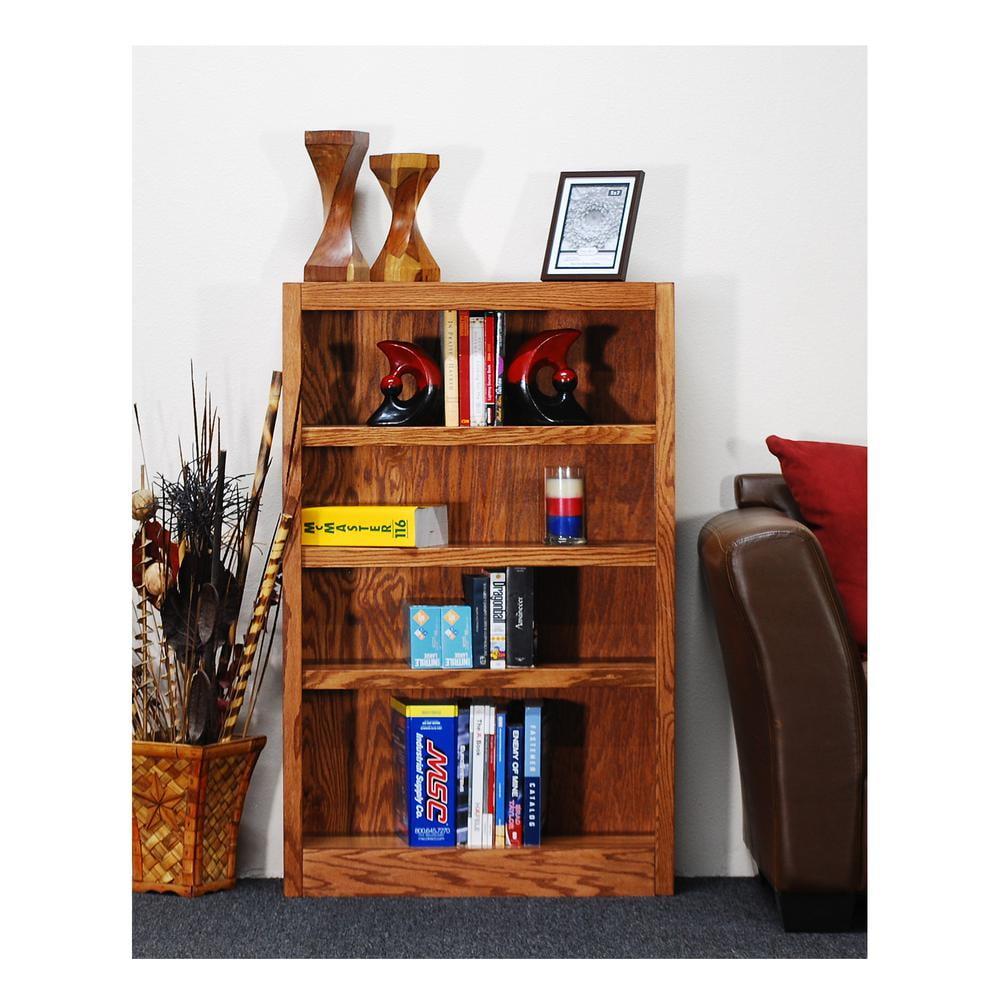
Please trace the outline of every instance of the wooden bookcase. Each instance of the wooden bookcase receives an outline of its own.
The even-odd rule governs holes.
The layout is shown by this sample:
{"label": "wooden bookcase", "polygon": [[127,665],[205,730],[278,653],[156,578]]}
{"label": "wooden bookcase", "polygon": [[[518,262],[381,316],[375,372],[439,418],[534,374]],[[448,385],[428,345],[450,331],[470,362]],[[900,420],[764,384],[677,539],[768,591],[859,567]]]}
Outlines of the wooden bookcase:
{"label": "wooden bookcase", "polygon": [[[297,515],[284,560],[284,883],[286,896],[647,895],[674,892],[674,321],[672,284],[583,282],[430,284],[296,283],[284,285],[283,325],[284,361],[283,462],[285,509]],[[510,850],[410,849],[392,833],[393,786],[389,700],[394,692],[413,697],[544,697],[549,712],[547,818],[542,847]],[[437,357],[441,309],[502,309],[508,312],[508,355],[525,335],[560,326],[584,330],[569,359],[579,376],[578,397],[595,422],[586,427],[368,428],[364,422],[381,400],[377,385],[386,363],[374,343],[385,338],[417,342]],[[404,661],[401,606],[406,600],[461,601],[463,569],[510,565],[534,565],[540,663],[535,669],[410,671]],[[298,506],[326,503],[447,503],[451,545],[428,550],[301,547]],[[562,548],[542,545],[542,468],[549,463],[586,467],[588,545]]]}

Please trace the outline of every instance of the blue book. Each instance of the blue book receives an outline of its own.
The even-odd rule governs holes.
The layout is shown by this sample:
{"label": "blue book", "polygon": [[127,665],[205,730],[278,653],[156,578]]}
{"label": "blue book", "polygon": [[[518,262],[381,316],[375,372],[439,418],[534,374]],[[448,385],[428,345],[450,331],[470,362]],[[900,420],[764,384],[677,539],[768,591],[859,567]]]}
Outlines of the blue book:
{"label": "blue book", "polygon": [[505,797],[506,805],[506,844],[511,847],[523,847],[523,762],[524,728],[523,724],[508,724],[507,733]]}
{"label": "blue book", "polygon": [[456,702],[444,703],[417,702],[394,698],[391,702],[393,745],[397,783],[395,818],[397,832],[405,838],[411,847],[456,846],[456,735],[458,708]]}
{"label": "blue book", "polygon": [[462,846],[468,845],[469,805],[471,768],[470,727],[470,709],[468,705],[459,705],[457,721],[456,770],[456,844]]}
{"label": "blue book", "polygon": [[541,846],[542,812],[542,703],[538,701],[529,701],[525,703],[524,740],[524,833],[523,837],[525,846]]}
{"label": "blue book", "polygon": [[471,608],[472,664],[473,668],[487,668],[490,663],[490,646],[489,639],[490,617],[489,609],[490,583],[488,574],[463,574],[463,582],[465,601]]}
{"label": "blue book", "polygon": [[506,846],[506,807],[505,803],[506,781],[507,711],[502,709],[496,712],[495,747],[495,832],[494,846],[500,848]]}

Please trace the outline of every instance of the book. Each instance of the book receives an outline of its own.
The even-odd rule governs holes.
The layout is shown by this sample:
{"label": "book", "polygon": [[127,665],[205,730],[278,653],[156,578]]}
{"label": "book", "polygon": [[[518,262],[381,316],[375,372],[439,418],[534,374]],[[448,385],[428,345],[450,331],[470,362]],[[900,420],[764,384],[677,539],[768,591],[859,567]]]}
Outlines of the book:
{"label": "book", "polygon": [[506,846],[506,749],[507,739],[506,726],[507,714],[504,709],[497,709],[496,713],[495,732],[495,825],[494,847],[501,848]]}
{"label": "book", "polygon": [[395,818],[397,831],[413,847],[456,846],[455,773],[456,726],[458,710],[456,703],[418,702],[394,698],[391,702],[394,761],[397,783]]}
{"label": "book", "polygon": [[508,667],[534,667],[534,596],[533,592],[534,576],[532,567],[508,567],[506,599],[507,609],[506,663]]}
{"label": "book", "polygon": [[442,616],[440,607],[420,604],[406,605],[407,616],[406,645],[411,669],[437,669],[442,667]]}
{"label": "book", "polygon": [[309,507],[302,510],[302,545],[385,547],[434,547],[448,544],[447,506],[371,505]]}
{"label": "book", "polygon": [[459,397],[459,426],[470,426],[470,345],[469,312],[461,309],[458,313],[458,363],[459,381],[458,385]]}
{"label": "book", "polygon": [[473,668],[487,668],[490,662],[489,623],[489,577],[485,574],[463,574],[463,584],[465,601],[471,608],[472,662]]}
{"label": "book", "polygon": [[484,782],[485,774],[485,728],[486,722],[485,705],[472,705],[470,709],[470,796],[468,838],[468,848],[481,848],[483,844]]}
{"label": "book", "polygon": [[542,703],[537,701],[527,701],[524,710],[524,768],[523,842],[525,846],[539,846],[541,842],[542,814],[542,762],[543,746]]}
{"label": "book", "polygon": [[495,422],[496,398],[495,357],[496,347],[495,335],[496,327],[495,313],[487,312],[484,317],[484,422],[486,426],[493,426]]}
{"label": "book", "polygon": [[445,668],[469,668],[473,667],[472,652],[472,608],[465,605],[447,605],[440,608],[441,624],[441,665]]}
{"label": "book", "polygon": [[469,320],[470,365],[469,367],[470,426],[475,427],[485,426],[485,406],[484,373],[485,358],[484,347],[484,318],[482,313],[470,313]]}
{"label": "book", "polygon": [[508,733],[507,740],[505,796],[506,804],[506,842],[509,847],[523,847],[522,809],[523,805],[523,759],[524,727],[523,723],[515,722],[507,726]]}
{"label": "book", "polygon": [[469,801],[471,768],[470,763],[470,709],[468,705],[460,704],[456,724],[456,820],[456,846],[464,846],[468,845],[469,825]]}
{"label": "book", "polygon": [[495,338],[496,342],[495,357],[495,413],[494,424],[498,426],[504,424],[503,402],[505,365],[504,356],[506,345],[506,327],[505,314],[501,312],[496,312],[496,329]]}
{"label": "book", "polygon": [[445,427],[459,427],[459,382],[458,359],[458,318],[456,310],[444,310],[441,315],[441,344],[442,374],[444,385]]}
{"label": "book", "polygon": [[490,848],[494,847],[496,806],[495,797],[496,735],[496,710],[494,705],[486,705],[486,762],[484,780],[483,848]]}
{"label": "book", "polygon": [[489,630],[490,658],[489,665],[491,669],[505,669],[506,665],[506,572],[501,570],[489,572],[490,589]]}

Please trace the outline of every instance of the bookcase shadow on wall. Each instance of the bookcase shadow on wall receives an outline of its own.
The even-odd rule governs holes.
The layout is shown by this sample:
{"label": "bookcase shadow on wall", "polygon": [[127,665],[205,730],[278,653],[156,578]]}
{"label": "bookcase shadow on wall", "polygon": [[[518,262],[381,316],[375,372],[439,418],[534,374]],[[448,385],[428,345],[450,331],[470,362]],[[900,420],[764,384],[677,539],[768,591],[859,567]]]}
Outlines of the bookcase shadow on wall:
{"label": "bookcase shadow on wall", "polygon": [[[284,885],[286,895],[563,896],[671,894],[674,876],[674,322],[671,283],[293,283],[283,286],[284,385],[283,446],[285,509],[297,513],[284,560]],[[544,698],[548,715],[546,751],[551,767],[542,847],[517,849],[409,848],[394,833],[390,697],[396,693],[414,698]],[[507,310],[508,358],[524,337],[547,328],[576,327],[584,332],[571,354],[580,400],[595,423],[583,427],[369,428],[364,422],[379,402],[378,384],[386,363],[374,344],[386,338],[417,342],[437,358],[440,311],[446,309]],[[402,605],[409,599],[460,601],[462,571],[505,565],[534,565],[539,650],[535,669],[411,671],[404,657]],[[299,506],[355,503],[448,504],[450,545],[431,549],[301,547]],[[587,476],[588,545],[560,547],[542,545],[542,472],[545,464],[583,465]]]}

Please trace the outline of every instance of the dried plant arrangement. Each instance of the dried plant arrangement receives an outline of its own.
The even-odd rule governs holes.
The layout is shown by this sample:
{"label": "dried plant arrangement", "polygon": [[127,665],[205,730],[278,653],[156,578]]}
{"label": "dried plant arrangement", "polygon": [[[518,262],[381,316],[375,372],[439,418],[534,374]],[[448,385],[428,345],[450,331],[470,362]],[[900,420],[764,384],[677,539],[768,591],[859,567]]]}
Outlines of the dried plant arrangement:
{"label": "dried plant arrangement", "polygon": [[[135,623],[133,652],[132,699],[133,740],[200,745],[246,736],[270,656],[281,597],[281,561],[292,518],[282,513],[272,533],[265,567],[255,593],[249,625],[241,638],[239,626],[281,392],[282,373],[273,372],[254,477],[227,474],[226,450],[221,447],[220,420],[206,385],[199,409],[193,371],[191,384],[194,437],[187,457],[179,439],[180,465],[177,476],[148,477],[144,449],[139,488],[132,494],[132,517],[138,524],[132,548]],[[142,449],[138,408],[134,415]]]}

